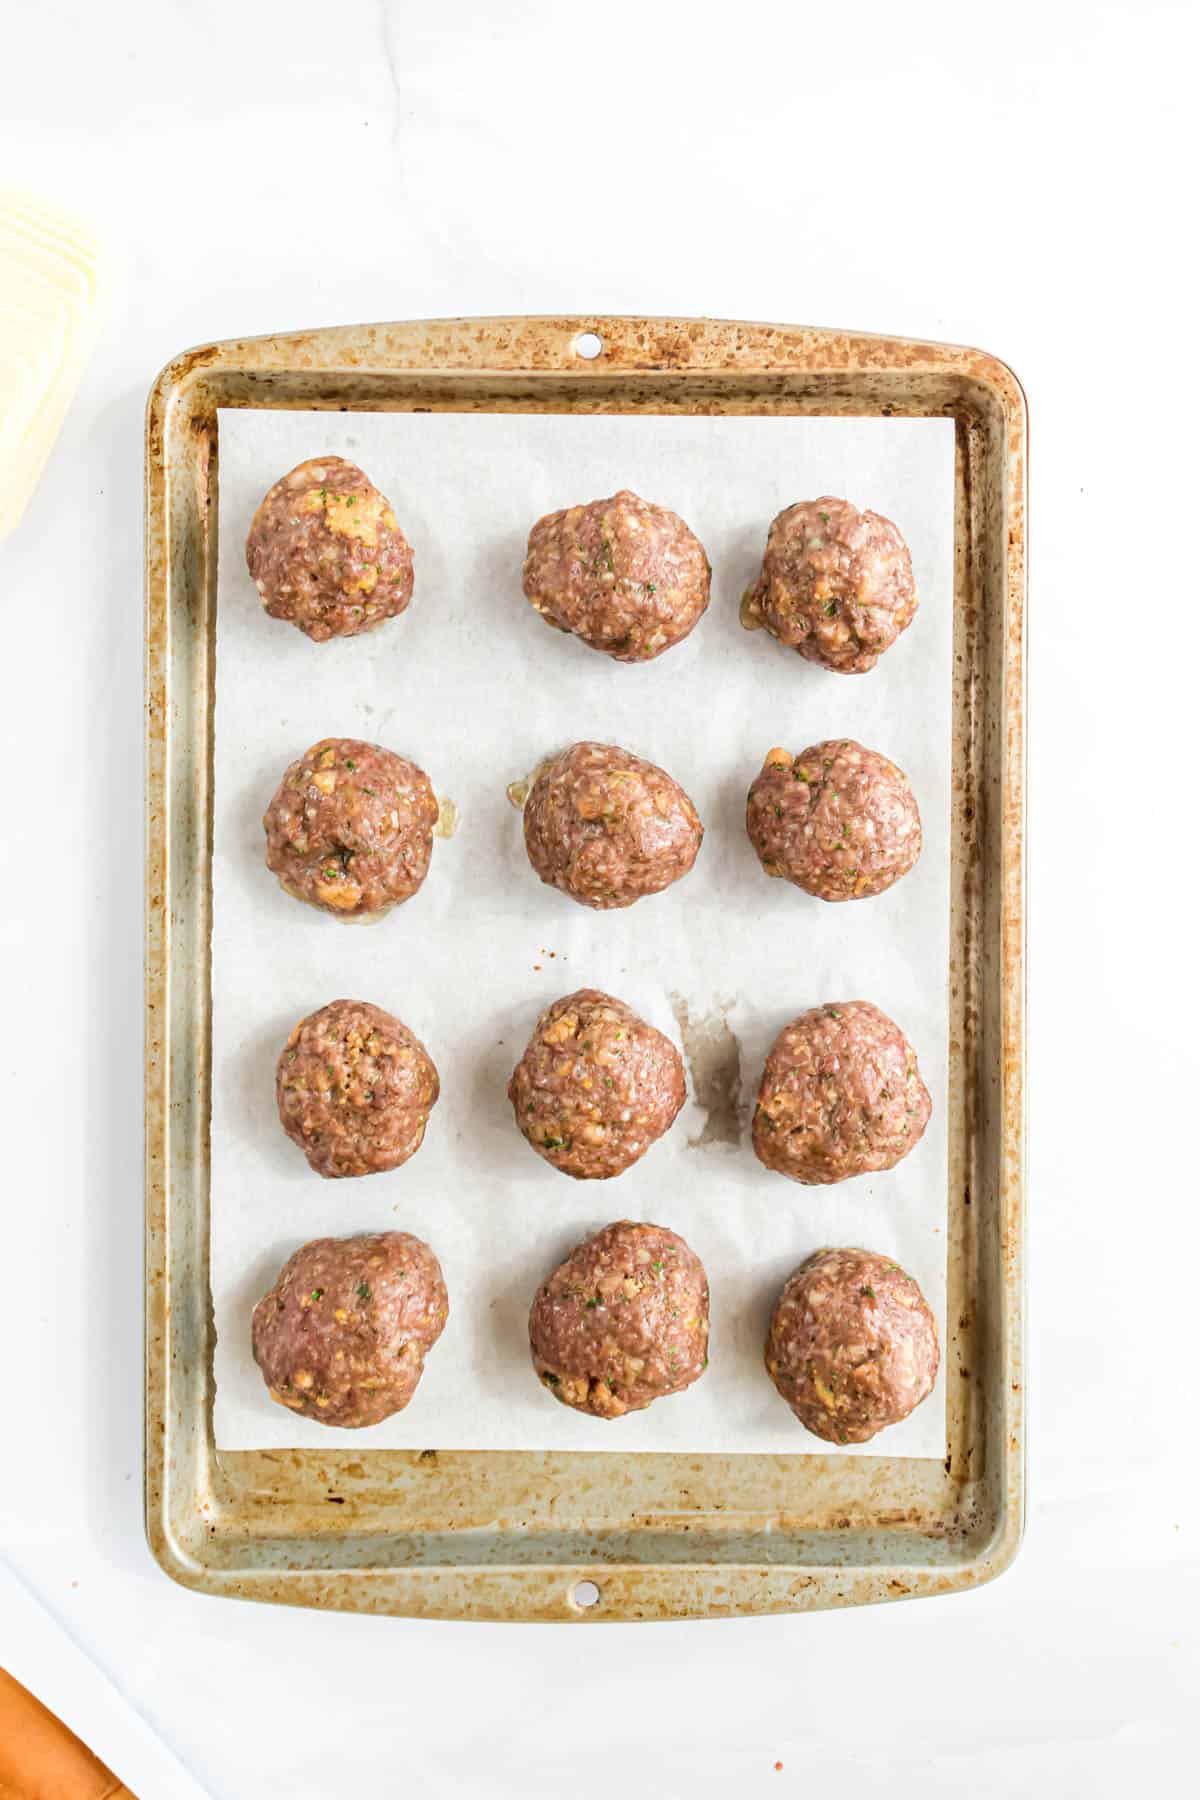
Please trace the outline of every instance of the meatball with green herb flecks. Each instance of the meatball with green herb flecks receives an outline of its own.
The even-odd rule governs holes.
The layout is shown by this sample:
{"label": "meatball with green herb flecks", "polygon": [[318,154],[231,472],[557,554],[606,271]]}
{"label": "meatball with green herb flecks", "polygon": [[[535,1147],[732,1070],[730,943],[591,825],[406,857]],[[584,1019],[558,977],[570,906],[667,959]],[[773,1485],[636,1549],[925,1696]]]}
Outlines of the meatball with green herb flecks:
{"label": "meatball with green herb flecks", "polygon": [[375,920],[419,891],[429,868],[438,803],[428,776],[414,763],[380,746],[354,739],[329,738],[316,743],[288,768],[263,818],[267,865],[290,896],[344,920]]}
{"label": "meatball with green herb flecks", "polygon": [[531,529],[523,574],[524,591],[532,606],[547,623],[621,662],[644,662],[656,658],[689,635],[709,605],[711,571],[707,556],[695,535],[678,515],[625,489],[610,497],[543,516]]}
{"label": "meatball with green herb flecks", "polygon": [[863,1000],[818,1006],[798,1016],[779,1033],[765,1063],[752,1124],[753,1149],[765,1167],[806,1185],[823,1185],[894,1167],[920,1140],[931,1114],[931,1099],[920,1075],[916,1054],[901,1029],[877,1007]]}
{"label": "meatball with green herb flecks", "polygon": [[703,828],[693,803],[680,785],[661,768],[616,745],[582,741],[541,765],[524,805],[524,836],[529,863],[542,880],[581,904],[598,909],[622,908],[666,888],[690,872],[703,840]]}
{"label": "meatball with green herb flecks", "polygon": [[344,999],[331,1002],[295,1025],[280,1055],[275,1078],[279,1118],[288,1137],[302,1149],[315,1173],[327,1178],[356,1177],[394,1170],[411,1158],[422,1143],[428,1119],[440,1093],[437,1070],[422,1042],[398,1019],[372,1003]]}
{"label": "meatball with green herb flecks", "polygon": [[707,1367],[709,1288],[703,1265],[683,1239],[669,1229],[651,1224],[626,1221],[611,1224],[579,1245],[537,1291],[528,1321],[534,1370],[547,1390],[565,1405],[604,1419],[615,1419],[692,1385]]}
{"label": "meatball with green herb flecks", "polygon": [[555,1168],[578,1179],[606,1179],[621,1174],[639,1160],[672,1125],[687,1095],[683,1064],[676,1046],[623,1002],[595,989],[584,989],[558,999],[542,1013],[507,1088],[517,1125],[532,1147]]}
{"label": "meatball with green herb flecks", "polygon": [[746,830],[767,875],[784,878],[821,900],[835,902],[874,896],[886,891],[915,865],[923,845],[920,812],[907,775],[886,757],[851,740],[833,740],[817,744],[795,756],[780,747],[769,751],[747,797]]}
{"label": "meatball with green herb flecks", "polygon": [[862,1249],[825,1249],[811,1256],[787,1281],[772,1315],[765,1350],[766,1368],[782,1398],[807,1430],[832,1443],[862,1443],[907,1417],[932,1391],[940,1362],[936,1321],[916,1281],[891,1259]]}
{"label": "meatball with green herb flecks", "polygon": [[283,1266],[272,1288],[254,1307],[251,1332],[252,1353],[274,1401],[320,1424],[357,1429],[377,1423],[408,1406],[422,1377],[426,1356],[442,1333],[448,1314],[448,1295],[438,1259],[426,1243],[403,1231],[317,1239],[299,1248]]}
{"label": "meatball with green herb flecks", "polygon": [[356,465],[334,455],[302,462],[273,486],[254,514],[246,546],[247,564],[268,615],[294,624],[316,643],[362,633],[407,610],[413,591],[413,555],[390,504]]}
{"label": "meatball with green herb flecks", "polygon": [[747,629],[764,629],[803,658],[839,673],[868,672],[913,620],[918,606],[909,550],[898,527],[891,520],[839,498],[826,496],[796,504],[779,513],[770,526],[761,573],[743,599],[742,620]]}

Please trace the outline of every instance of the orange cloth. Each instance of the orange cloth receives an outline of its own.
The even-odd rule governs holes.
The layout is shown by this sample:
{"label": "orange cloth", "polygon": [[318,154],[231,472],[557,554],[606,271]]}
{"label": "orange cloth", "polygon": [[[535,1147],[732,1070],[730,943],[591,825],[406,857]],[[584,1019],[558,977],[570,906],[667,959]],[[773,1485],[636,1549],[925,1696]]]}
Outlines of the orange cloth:
{"label": "orange cloth", "polygon": [[0,1668],[0,1800],[135,1800],[128,1790],[73,1733],[21,1685]]}

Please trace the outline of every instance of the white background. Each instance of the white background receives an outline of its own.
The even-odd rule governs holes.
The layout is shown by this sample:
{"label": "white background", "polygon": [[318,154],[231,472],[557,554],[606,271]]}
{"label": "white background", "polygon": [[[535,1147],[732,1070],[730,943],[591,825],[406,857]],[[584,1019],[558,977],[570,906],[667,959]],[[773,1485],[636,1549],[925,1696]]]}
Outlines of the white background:
{"label": "white background", "polygon": [[[480,4],[64,4],[7,8],[0,65],[0,168],[87,208],[109,234],[123,274],[111,323],[29,516],[0,552],[6,782],[3,887],[5,1194],[3,1538],[22,1575],[213,1794],[502,1796],[802,1794],[824,1779],[845,1795],[1113,1795],[1187,1782],[1197,1667],[1195,735],[1195,496],[1194,11],[1184,3],[811,6]],[[1031,1522],[1024,1552],[999,1585],[968,1595],[877,1610],[702,1626],[481,1628],[273,1611],[194,1597],[168,1584],[143,1549],[140,1518],[141,417],[153,372],[185,343],[358,318],[559,310],[701,313],[851,326],[980,344],[1011,361],[1031,395]]]}

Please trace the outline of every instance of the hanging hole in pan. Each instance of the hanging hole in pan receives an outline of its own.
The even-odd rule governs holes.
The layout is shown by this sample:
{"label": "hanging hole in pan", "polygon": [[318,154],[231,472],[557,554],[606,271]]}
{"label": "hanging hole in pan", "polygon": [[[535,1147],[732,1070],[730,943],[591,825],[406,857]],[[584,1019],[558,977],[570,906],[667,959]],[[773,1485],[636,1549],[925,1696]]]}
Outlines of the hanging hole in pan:
{"label": "hanging hole in pan", "polygon": [[577,1583],[571,1591],[571,1602],[577,1609],[587,1610],[596,1606],[600,1599],[600,1589],[597,1584],[589,1580],[584,1580]]}
{"label": "hanging hole in pan", "polygon": [[593,332],[585,332],[578,335],[573,341],[573,347],[575,354],[586,360],[593,360],[601,354],[604,348],[603,340],[599,335]]}

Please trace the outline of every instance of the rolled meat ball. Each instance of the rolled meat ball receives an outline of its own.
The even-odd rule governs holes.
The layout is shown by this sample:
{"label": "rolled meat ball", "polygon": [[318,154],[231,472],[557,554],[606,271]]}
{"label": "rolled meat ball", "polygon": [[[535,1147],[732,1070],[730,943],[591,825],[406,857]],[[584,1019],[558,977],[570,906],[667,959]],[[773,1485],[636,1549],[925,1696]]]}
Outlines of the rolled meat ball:
{"label": "rolled meat ball", "polygon": [[833,740],[813,745],[796,757],[780,747],[769,751],[747,797],[746,830],[767,875],[784,878],[818,898],[831,902],[870,897],[888,889],[914,866],[922,847],[922,826],[915,797],[905,772],[884,756],[851,740]]}
{"label": "rolled meat ball", "polygon": [[542,880],[581,904],[598,909],[620,908],[664,889],[690,871],[703,839],[703,826],[691,801],[677,781],[660,768],[615,745],[581,741],[545,763],[535,779],[524,808],[524,835],[529,862]]}
{"label": "rolled meat ball", "polygon": [[620,1174],[633,1165],[673,1123],[687,1095],[682,1059],[671,1041],[620,1000],[594,989],[582,989],[557,1000],[541,1014],[527,1047],[510,1080],[508,1092],[518,1127],[537,1153],[559,1170],[578,1179],[606,1179]]}
{"label": "rolled meat ball", "polygon": [[538,1290],[530,1313],[530,1348],[535,1372],[554,1397],[569,1407],[606,1419],[617,1418],[691,1385],[706,1369],[710,1291],[701,1261],[679,1235],[661,1226],[625,1221],[614,1223],[579,1245]]}
{"label": "rolled meat ball", "polygon": [[438,1259],[428,1245],[404,1231],[316,1239],[297,1250],[283,1266],[272,1289],[255,1305],[252,1320],[252,1353],[273,1400],[320,1424],[355,1429],[373,1425],[407,1407],[420,1381],[426,1356],[442,1333],[448,1314],[448,1295]]}
{"label": "rolled meat ball", "polygon": [[689,635],[709,605],[711,569],[703,547],[684,521],[666,508],[647,502],[627,489],[608,498],[543,516],[531,529],[523,574],[524,592],[533,607],[547,623],[622,662],[650,661]]}
{"label": "rolled meat ball", "polygon": [[939,1365],[937,1325],[916,1281],[891,1260],[863,1249],[824,1249],[808,1259],[787,1281],[772,1316],[765,1349],[766,1368],[781,1396],[809,1432],[838,1444],[861,1443],[909,1416],[933,1389]]}
{"label": "rolled meat ball", "polygon": [[438,803],[428,776],[415,764],[383,747],[354,739],[330,738],[318,742],[289,766],[263,818],[267,865],[289,895],[334,916],[354,920],[376,919],[417,893],[429,869]]}
{"label": "rolled meat ball", "polygon": [[863,1000],[816,1007],[798,1016],[780,1032],[766,1060],[752,1125],[752,1143],[759,1160],[768,1168],[807,1185],[832,1184],[857,1175],[890,1169],[909,1153],[922,1136],[931,1114],[931,1100],[919,1073],[916,1053],[900,1028],[877,1007]]}
{"label": "rolled meat ball", "polygon": [[254,515],[246,545],[247,566],[269,616],[293,623],[314,642],[358,634],[406,611],[413,593],[413,554],[391,506],[360,468],[338,456],[314,458],[297,466],[270,489]]}
{"label": "rolled meat ball", "polygon": [[782,645],[837,673],[868,672],[912,621],[918,606],[909,550],[897,525],[871,510],[861,511],[847,500],[826,496],[791,506],[778,514],[770,526],[761,573],[744,597],[741,619],[748,629],[766,628]]}
{"label": "rolled meat ball", "polygon": [[288,1137],[303,1150],[313,1171],[326,1178],[356,1177],[394,1170],[411,1158],[422,1143],[429,1116],[440,1094],[437,1070],[422,1042],[398,1019],[374,1004],[352,1000],[335,1000],[299,1022],[292,1031],[277,1062],[276,1093],[279,1118]]}

